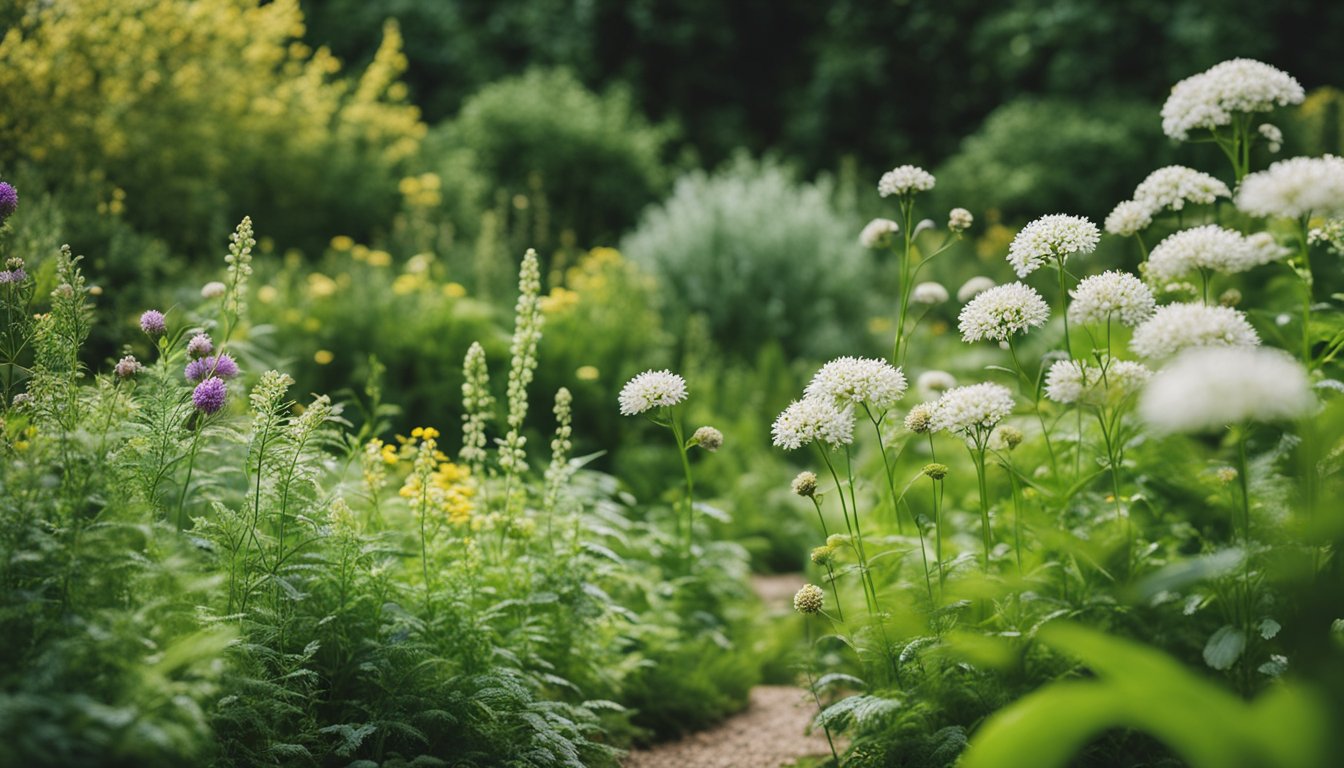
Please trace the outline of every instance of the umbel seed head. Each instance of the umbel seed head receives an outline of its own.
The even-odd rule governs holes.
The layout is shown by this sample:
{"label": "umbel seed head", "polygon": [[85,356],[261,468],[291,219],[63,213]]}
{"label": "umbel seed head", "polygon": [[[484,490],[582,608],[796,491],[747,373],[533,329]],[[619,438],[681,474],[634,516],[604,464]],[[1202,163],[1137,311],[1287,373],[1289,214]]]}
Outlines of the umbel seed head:
{"label": "umbel seed head", "polygon": [[792,483],[792,492],[799,496],[810,498],[816,494],[817,486],[817,476],[812,471],[803,471],[796,476]]}
{"label": "umbel seed head", "polygon": [[922,470],[924,474],[935,480],[942,480],[947,476],[949,469],[947,465],[939,463],[928,463]]}
{"label": "umbel seed head", "polygon": [[833,547],[824,545],[812,549],[810,553],[810,558],[813,563],[820,566],[826,566],[833,562],[835,551]]}
{"label": "umbel seed head", "polygon": [[691,444],[702,448],[710,452],[715,452],[722,446],[724,438],[721,431],[711,426],[702,426],[695,431],[691,439]]}
{"label": "umbel seed head", "polygon": [[821,587],[811,584],[806,584],[795,594],[793,604],[795,610],[802,614],[809,615],[820,613],[824,604],[824,592]]}

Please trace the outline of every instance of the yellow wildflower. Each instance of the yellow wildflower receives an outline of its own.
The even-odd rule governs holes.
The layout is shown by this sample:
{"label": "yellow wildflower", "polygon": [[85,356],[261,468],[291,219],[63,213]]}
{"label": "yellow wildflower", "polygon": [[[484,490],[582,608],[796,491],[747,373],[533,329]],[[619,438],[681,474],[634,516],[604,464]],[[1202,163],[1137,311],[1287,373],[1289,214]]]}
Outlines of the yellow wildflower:
{"label": "yellow wildflower", "polygon": [[314,352],[314,361],[319,365],[327,365],[334,361],[334,354],[329,350],[321,349]]}
{"label": "yellow wildflower", "polygon": [[330,242],[330,247],[334,250],[340,252],[348,251],[354,246],[354,242],[351,237],[344,235],[339,235],[332,238]]}
{"label": "yellow wildflower", "polygon": [[443,295],[450,298],[461,298],[467,295],[467,289],[459,283],[455,282],[450,282],[443,285],[442,290]]}

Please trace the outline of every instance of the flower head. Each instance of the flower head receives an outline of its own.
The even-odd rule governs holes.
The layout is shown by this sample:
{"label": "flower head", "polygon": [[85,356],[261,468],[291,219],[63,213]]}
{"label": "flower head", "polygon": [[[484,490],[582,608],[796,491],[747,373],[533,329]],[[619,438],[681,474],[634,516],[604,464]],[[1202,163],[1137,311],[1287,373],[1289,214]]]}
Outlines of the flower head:
{"label": "flower head", "polygon": [[1140,363],[1129,361],[1104,361],[1105,366],[1077,360],[1059,360],[1052,365],[1047,374],[1045,384],[1045,394],[1050,399],[1063,404],[1081,403],[1088,405],[1104,405],[1116,403],[1139,391],[1152,373]]}
{"label": "flower head", "polygon": [[1283,141],[1283,135],[1281,130],[1275,125],[1268,123],[1263,123],[1258,126],[1257,132],[1266,140],[1269,152],[1276,153],[1281,149]]}
{"label": "flower head", "polygon": [[0,225],[3,225],[8,218],[17,210],[19,200],[17,191],[13,186],[6,182],[0,182]]}
{"label": "flower head", "polygon": [[995,281],[987,276],[974,276],[966,281],[958,290],[956,295],[958,301],[964,304],[979,294],[995,286]]}
{"label": "flower head", "polygon": [[120,379],[127,379],[133,377],[144,368],[133,355],[127,355],[120,359],[113,369],[114,375]]}
{"label": "flower head", "polygon": [[989,444],[991,448],[1001,451],[1005,450],[1012,451],[1024,441],[1024,433],[1019,429],[1009,424],[1000,424],[990,436]]}
{"label": "flower head", "polygon": [[852,406],[840,407],[834,397],[806,397],[802,400],[795,401],[778,416],[772,427],[773,444],[790,451],[815,442],[834,448],[851,443],[853,439],[854,415]]}
{"label": "flower head", "polygon": [[964,341],[973,342],[985,339],[1004,341],[1010,336],[1044,324],[1049,316],[1049,307],[1037,291],[1022,283],[1018,282],[994,287],[978,295],[963,307],[959,315],[959,327]]}
{"label": "flower head", "polygon": [[951,232],[959,234],[964,232],[972,226],[974,219],[973,215],[967,209],[958,207],[952,209],[949,213],[948,227]]}
{"label": "flower head", "polygon": [[667,370],[658,371],[650,370],[633,377],[622,389],[618,397],[621,415],[637,415],[655,408],[675,406],[685,400],[687,393],[686,382],[682,377]]}
{"label": "flower head", "polygon": [[1163,130],[1166,135],[1177,140],[1186,140],[1190,131],[1196,129],[1210,129],[1231,124],[1234,113],[1265,112],[1279,106],[1302,103],[1305,95],[1302,86],[1291,76],[1272,66],[1251,59],[1237,58],[1216,65],[1205,72],[1187,78],[1175,84],[1161,111]]}
{"label": "flower head", "polygon": [[222,297],[226,291],[226,287],[224,283],[219,281],[210,281],[201,287],[201,296],[206,299],[212,299]]}
{"label": "flower head", "polygon": [[880,412],[888,409],[903,396],[907,388],[907,382],[901,370],[884,360],[869,358],[858,358],[846,356],[828,362],[814,376],[805,389],[805,399],[818,398],[831,399],[839,406],[865,404],[875,411]]}
{"label": "flower head", "polygon": [[934,176],[921,168],[911,165],[903,165],[883,174],[878,185],[878,190],[881,197],[888,197],[894,195],[903,196],[923,191],[928,191],[934,188],[936,181]]}
{"label": "flower head", "polygon": [[1134,200],[1147,205],[1150,212],[1156,213],[1167,209],[1181,211],[1187,202],[1197,204],[1212,204],[1218,197],[1231,198],[1231,192],[1225,183],[1210,175],[1184,166],[1172,165],[1155,170],[1139,184],[1134,193]]}
{"label": "flower head", "polygon": [[1139,411],[1143,419],[1155,430],[1161,432],[1196,432],[1216,430],[1228,425],[1247,421],[1268,422],[1300,418],[1310,413],[1316,403],[1304,367],[1280,350],[1261,348],[1205,348],[1185,351],[1155,375],[1141,397]]}
{"label": "flower head", "polygon": [[1151,316],[1155,308],[1155,300],[1151,289],[1133,274],[1116,271],[1107,271],[1101,274],[1084,278],[1070,293],[1072,300],[1068,310],[1069,319],[1077,324],[1102,323],[1113,317],[1126,326],[1136,326]]}
{"label": "flower head", "polygon": [[811,615],[820,613],[824,605],[824,592],[821,587],[811,584],[806,584],[796,593],[793,601],[794,609],[800,613]]}
{"label": "flower head", "polygon": [[722,446],[724,438],[721,431],[711,426],[702,426],[695,431],[691,437],[690,444],[701,448],[710,452],[715,452]]}
{"label": "flower head", "polygon": [[198,333],[191,338],[187,344],[186,351],[189,358],[195,359],[204,357],[210,354],[213,350],[213,343],[208,334],[202,333]]}
{"label": "flower head", "polygon": [[891,236],[899,231],[899,225],[895,221],[884,218],[875,218],[865,225],[860,234],[859,241],[862,246],[871,249],[887,245],[891,240]]}
{"label": "flower head", "polygon": [[904,420],[904,426],[914,434],[925,434],[932,431],[932,421],[935,404],[934,400],[915,405],[910,410]]}
{"label": "flower head", "polygon": [[947,465],[939,463],[930,463],[923,466],[922,473],[934,480],[943,480],[947,475],[950,469]]}
{"label": "flower head", "polygon": [[144,312],[141,316],[139,322],[141,328],[143,332],[151,336],[159,336],[165,334],[167,329],[165,317],[161,311],[151,309]]}
{"label": "flower head", "polygon": [[194,360],[187,364],[183,374],[186,380],[192,382],[198,382],[210,377],[216,377],[227,380],[239,375],[239,368],[235,360],[227,352]]}
{"label": "flower head", "polygon": [[815,473],[808,471],[802,471],[796,476],[792,482],[791,487],[792,492],[798,496],[810,498],[814,496],[817,489],[818,479]]}
{"label": "flower head", "polygon": [[989,431],[1010,414],[1014,406],[1013,394],[1005,387],[994,383],[983,383],[949,389],[940,399],[934,402],[930,425],[933,431],[946,431],[978,439],[988,435]]}
{"label": "flower head", "polygon": [[810,560],[815,564],[821,566],[825,566],[830,564],[834,561],[835,551],[834,547],[824,545],[813,548],[810,552]]}
{"label": "flower head", "polygon": [[1105,220],[1104,227],[1106,232],[1119,236],[1129,236],[1134,235],[1151,225],[1153,212],[1148,204],[1135,200],[1127,200],[1117,204]]}
{"label": "flower head", "polygon": [[1243,179],[1236,196],[1236,207],[1243,212],[1258,216],[1277,216],[1295,218],[1311,215],[1330,217],[1344,216],[1344,158],[1332,155],[1319,157],[1298,157],[1275,162],[1265,170],[1250,174]]}
{"label": "flower head", "polygon": [[922,282],[914,286],[911,293],[911,300],[917,304],[935,305],[946,302],[950,297],[946,288],[938,282]]}
{"label": "flower head", "polygon": [[934,399],[948,389],[956,386],[956,378],[950,373],[940,370],[930,370],[922,373],[917,377],[915,387],[918,394],[925,399]]}
{"label": "flower head", "polygon": [[1177,232],[1167,237],[1154,247],[1147,262],[1147,277],[1158,282],[1174,281],[1197,270],[1207,270],[1227,274],[1240,273],[1260,265],[1283,258],[1290,251],[1279,246],[1267,232],[1247,237],[1238,232],[1215,225],[1206,225]]}
{"label": "flower head", "polygon": [[1027,224],[1015,237],[1009,247],[1008,260],[1019,277],[1025,277],[1048,261],[1065,262],[1069,256],[1094,252],[1100,238],[1100,232],[1092,222],[1083,217],[1060,214],[1054,214],[1041,217]]}
{"label": "flower head", "polygon": [[1258,335],[1242,313],[1232,308],[1191,303],[1177,303],[1159,307],[1152,317],[1136,328],[1130,342],[1130,348],[1141,357],[1152,360],[1166,359],[1185,349],[1193,347],[1247,347],[1258,346],[1260,342]]}
{"label": "flower head", "polygon": [[195,388],[192,395],[193,406],[199,411],[207,415],[218,412],[225,403],[227,395],[227,386],[224,380],[214,377],[210,377],[199,383]]}

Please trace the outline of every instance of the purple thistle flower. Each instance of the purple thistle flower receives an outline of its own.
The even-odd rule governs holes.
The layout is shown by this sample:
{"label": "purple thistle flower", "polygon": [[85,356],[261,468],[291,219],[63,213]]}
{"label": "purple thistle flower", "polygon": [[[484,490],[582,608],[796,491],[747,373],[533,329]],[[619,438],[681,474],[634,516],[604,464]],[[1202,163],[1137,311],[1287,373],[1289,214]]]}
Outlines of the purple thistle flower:
{"label": "purple thistle flower", "polygon": [[115,366],[113,371],[116,376],[121,379],[127,379],[136,375],[143,367],[134,356],[128,355],[120,360]]}
{"label": "purple thistle flower", "polygon": [[213,349],[213,343],[209,335],[202,333],[198,333],[191,338],[187,345],[186,350],[189,357],[193,359],[203,358],[211,353]]}
{"label": "purple thistle flower", "polygon": [[140,328],[147,334],[151,336],[159,336],[165,334],[167,329],[165,318],[162,312],[152,309],[144,312],[140,318]]}
{"label": "purple thistle flower", "polygon": [[193,406],[199,411],[208,415],[218,412],[224,406],[227,396],[227,386],[224,380],[214,377],[210,377],[199,383],[195,388],[192,395]]}
{"label": "purple thistle flower", "polygon": [[3,225],[5,221],[17,210],[18,204],[18,194],[15,188],[7,182],[0,182],[0,225]]}
{"label": "purple thistle flower", "polygon": [[5,284],[18,284],[24,282],[27,277],[26,272],[21,268],[0,271],[0,285]]}
{"label": "purple thistle flower", "polygon": [[186,379],[191,382],[199,382],[208,377],[213,376],[223,379],[231,379],[239,375],[239,369],[235,360],[225,352],[217,356],[209,356],[191,361],[186,367],[184,373]]}

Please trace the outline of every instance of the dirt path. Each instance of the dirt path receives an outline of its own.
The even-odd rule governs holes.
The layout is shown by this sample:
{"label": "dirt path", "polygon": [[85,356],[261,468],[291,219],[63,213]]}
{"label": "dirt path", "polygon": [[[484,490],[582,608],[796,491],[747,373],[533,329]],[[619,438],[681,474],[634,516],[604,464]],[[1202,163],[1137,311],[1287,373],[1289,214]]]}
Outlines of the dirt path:
{"label": "dirt path", "polygon": [[[819,731],[809,736],[804,733],[816,709],[803,688],[791,686],[757,686],[751,691],[748,708],[713,728],[643,750],[633,750],[624,764],[626,768],[776,768],[793,764],[799,757],[830,754],[824,734]],[[790,612],[792,595],[803,583],[801,573],[753,577],[753,587],[765,604],[769,616]]]}

